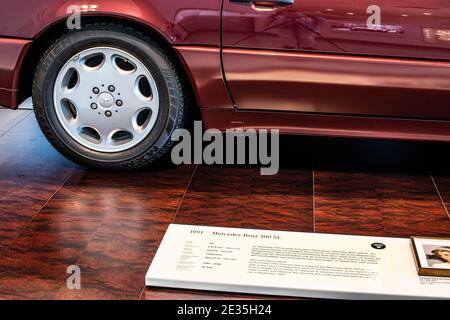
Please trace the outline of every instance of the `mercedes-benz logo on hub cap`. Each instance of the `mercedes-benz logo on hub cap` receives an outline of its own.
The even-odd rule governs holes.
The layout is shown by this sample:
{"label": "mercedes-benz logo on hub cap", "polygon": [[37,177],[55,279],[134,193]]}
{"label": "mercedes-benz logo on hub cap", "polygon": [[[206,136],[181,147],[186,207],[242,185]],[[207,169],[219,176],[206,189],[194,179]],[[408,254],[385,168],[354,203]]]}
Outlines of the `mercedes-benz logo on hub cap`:
{"label": "mercedes-benz logo on hub cap", "polygon": [[104,92],[99,95],[97,100],[98,104],[99,105],[104,108],[109,108],[113,106],[115,102],[114,98],[110,93]]}

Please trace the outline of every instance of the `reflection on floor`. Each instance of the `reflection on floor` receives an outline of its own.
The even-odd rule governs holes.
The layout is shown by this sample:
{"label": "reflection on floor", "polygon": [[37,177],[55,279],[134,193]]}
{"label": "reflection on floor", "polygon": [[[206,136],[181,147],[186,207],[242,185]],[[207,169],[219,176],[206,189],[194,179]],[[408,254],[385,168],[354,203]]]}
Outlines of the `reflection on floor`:
{"label": "reflection on floor", "polygon": [[[448,145],[377,141],[286,137],[282,139],[282,168],[278,176],[262,177],[256,167],[165,166],[137,174],[111,174],[88,171],[64,159],[49,145],[38,129],[32,111],[0,109],[0,299],[191,299],[264,298],[231,294],[151,288],[144,288],[144,276],[168,225],[175,223],[313,232],[402,237],[413,235],[430,236],[450,236],[450,174],[446,171],[450,157],[447,153]],[[67,290],[66,285],[66,267],[77,264],[82,269],[82,290]]]}

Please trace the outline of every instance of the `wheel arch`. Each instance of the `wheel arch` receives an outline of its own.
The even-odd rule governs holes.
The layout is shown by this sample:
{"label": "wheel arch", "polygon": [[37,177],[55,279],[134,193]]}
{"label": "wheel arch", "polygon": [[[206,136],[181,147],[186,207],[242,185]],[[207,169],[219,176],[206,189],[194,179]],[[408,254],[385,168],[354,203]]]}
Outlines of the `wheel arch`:
{"label": "wheel arch", "polygon": [[[120,16],[104,15],[90,15],[82,17],[82,25],[103,24],[101,23],[120,25],[131,28],[152,38],[169,56],[176,68],[184,84],[188,98],[195,106],[198,106],[197,99],[191,80],[189,71],[167,37],[160,31],[153,26],[133,19]],[[31,95],[33,78],[40,58],[52,43],[65,34],[69,32],[66,25],[66,19],[61,19],[45,29],[34,38],[24,57],[19,71],[18,100],[18,105]],[[196,112],[197,116],[199,107],[195,107]]]}

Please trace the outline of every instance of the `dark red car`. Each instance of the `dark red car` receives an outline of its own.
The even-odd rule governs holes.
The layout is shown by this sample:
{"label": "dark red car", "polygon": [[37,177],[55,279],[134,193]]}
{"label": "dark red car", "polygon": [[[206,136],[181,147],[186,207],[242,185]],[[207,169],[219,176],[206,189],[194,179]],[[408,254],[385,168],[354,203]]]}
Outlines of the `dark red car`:
{"label": "dark red car", "polygon": [[[78,1],[56,0],[1,0],[0,8],[0,105],[14,108],[32,93],[36,116],[43,131],[52,144],[65,155],[85,165],[113,169],[141,167],[154,161],[170,149],[173,130],[184,126],[188,109],[199,107],[207,128],[279,128],[283,133],[437,141],[450,141],[450,0],[145,0],[90,0]],[[77,7],[81,12],[80,29],[69,27],[77,25]]]}

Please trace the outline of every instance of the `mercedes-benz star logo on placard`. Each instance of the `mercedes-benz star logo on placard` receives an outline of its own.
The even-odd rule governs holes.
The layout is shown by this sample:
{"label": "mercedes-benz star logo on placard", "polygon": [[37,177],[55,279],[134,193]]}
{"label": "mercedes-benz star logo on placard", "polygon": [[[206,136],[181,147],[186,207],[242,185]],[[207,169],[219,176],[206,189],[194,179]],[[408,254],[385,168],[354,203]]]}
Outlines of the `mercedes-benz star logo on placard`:
{"label": "mercedes-benz star logo on placard", "polygon": [[382,243],[374,243],[370,246],[373,248],[379,250],[381,250],[386,248],[386,245]]}

